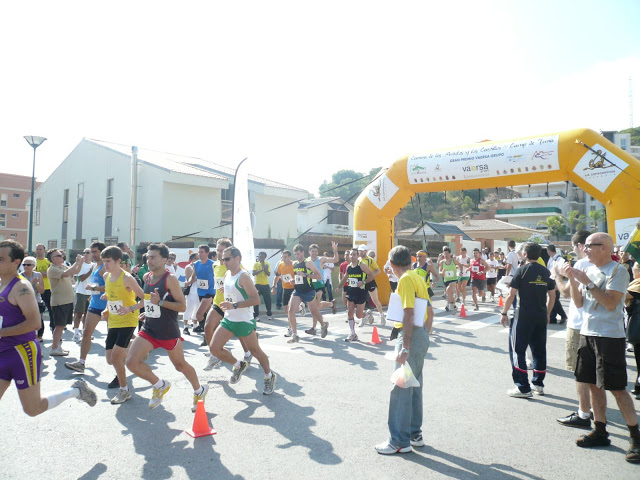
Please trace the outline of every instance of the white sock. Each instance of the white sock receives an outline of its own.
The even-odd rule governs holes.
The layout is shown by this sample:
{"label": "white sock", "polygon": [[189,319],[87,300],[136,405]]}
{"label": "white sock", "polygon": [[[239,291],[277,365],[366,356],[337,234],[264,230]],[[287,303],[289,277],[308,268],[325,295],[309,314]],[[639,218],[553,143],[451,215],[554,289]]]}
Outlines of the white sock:
{"label": "white sock", "polygon": [[48,402],[48,406],[47,410],[50,410],[56,407],[66,400],[73,398],[79,398],[80,394],[80,390],[77,388],[72,388],[55,393],[51,394],[46,397]]}
{"label": "white sock", "polygon": [[590,414],[589,412],[585,412],[579,409],[578,412],[579,417],[582,419],[588,419],[590,418]]}
{"label": "white sock", "polygon": [[250,351],[248,351],[244,353],[244,357],[245,359],[250,357],[252,355]]}
{"label": "white sock", "polygon": [[265,374],[264,377],[265,380],[268,380],[272,378],[273,374],[273,372],[269,372],[269,374]]}
{"label": "white sock", "polygon": [[120,390],[125,391],[129,391],[129,388],[127,384],[126,386],[122,387],[120,387]]}
{"label": "white sock", "polygon": [[235,368],[239,368],[240,366],[240,361],[235,361],[237,362],[233,365],[234,367]]}
{"label": "white sock", "polygon": [[205,388],[201,385],[199,389],[195,390],[194,391],[194,395],[199,395],[203,393],[204,389]]}
{"label": "white sock", "polygon": [[75,334],[79,334],[80,332],[79,328],[74,328],[74,332]]}
{"label": "white sock", "polygon": [[349,326],[352,334],[355,335],[355,320],[353,319],[349,319]]}
{"label": "white sock", "polygon": [[157,383],[153,385],[153,389],[154,388],[158,389],[164,386],[164,380],[160,379]]}
{"label": "white sock", "polygon": [[85,365],[85,361],[84,359],[80,359],[77,361],[83,365]]}

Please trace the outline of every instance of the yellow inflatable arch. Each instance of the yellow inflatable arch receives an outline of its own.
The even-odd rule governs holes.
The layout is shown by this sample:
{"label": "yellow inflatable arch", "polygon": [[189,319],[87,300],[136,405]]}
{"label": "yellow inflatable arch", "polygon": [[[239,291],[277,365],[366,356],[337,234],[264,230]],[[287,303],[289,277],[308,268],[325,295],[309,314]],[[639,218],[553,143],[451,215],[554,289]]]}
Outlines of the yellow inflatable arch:
{"label": "yellow inflatable arch", "polygon": [[[365,244],[376,252],[381,269],[394,242],[394,218],[415,193],[501,187],[563,181],[571,181],[605,205],[609,232],[618,244],[623,244],[640,217],[640,162],[602,136],[588,128],[497,142],[486,142],[406,157],[398,160],[376,177],[356,200],[354,216],[354,245]],[[380,300],[387,304],[390,288],[386,275],[382,272],[377,278]]]}

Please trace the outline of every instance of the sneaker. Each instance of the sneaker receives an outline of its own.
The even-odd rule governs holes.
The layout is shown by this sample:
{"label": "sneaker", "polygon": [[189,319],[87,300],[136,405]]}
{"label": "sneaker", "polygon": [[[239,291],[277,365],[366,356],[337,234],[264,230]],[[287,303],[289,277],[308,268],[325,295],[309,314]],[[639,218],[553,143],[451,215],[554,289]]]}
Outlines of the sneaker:
{"label": "sneaker", "polygon": [[299,337],[297,334],[293,334],[291,338],[286,342],[289,344],[298,343],[299,341]]}
{"label": "sneaker", "polygon": [[577,412],[575,412],[565,417],[557,418],[556,421],[562,425],[572,427],[584,429],[591,429],[591,419],[585,419],[581,418]]}
{"label": "sneaker", "polygon": [[381,326],[385,326],[386,324],[386,316],[387,315],[383,314],[381,316],[380,324]]}
{"label": "sneaker", "polygon": [[185,335],[189,335],[190,336],[191,334],[188,327],[185,327],[183,330],[183,334]]}
{"label": "sneaker", "polygon": [[72,387],[74,388],[78,388],[80,392],[80,397],[79,395],[78,400],[86,403],[92,407],[96,405],[97,399],[96,393],[87,385],[85,381],[81,379],[78,379],[73,382]]}
{"label": "sneaker", "polygon": [[50,349],[49,354],[51,356],[67,356],[69,353],[69,351],[61,349],[63,348],[59,346],[60,347],[53,349],[55,348]]}
{"label": "sneaker", "polygon": [[531,388],[534,395],[543,396],[544,396],[544,391],[542,386],[534,385],[532,384]]}
{"label": "sneaker", "polygon": [[323,325],[321,327],[321,338],[325,338],[327,336],[329,324],[326,320]]}
{"label": "sneaker", "polygon": [[358,336],[356,334],[352,334],[345,338],[344,341],[351,342],[356,341],[358,340]]}
{"label": "sneaker", "polygon": [[120,386],[119,381],[117,375],[116,375],[112,381],[108,384],[108,388],[110,389],[115,388],[119,388]]}
{"label": "sneaker", "polygon": [[[630,344],[628,343],[626,348],[627,352],[633,353],[634,352],[634,348],[633,344]],[[42,341],[41,337],[39,340],[40,341]]]}
{"label": "sneaker", "polygon": [[287,332],[283,335],[286,337],[291,337],[293,334],[292,328],[288,327]]}
{"label": "sneaker", "polygon": [[240,361],[240,364],[238,368],[234,366],[232,370],[232,374],[229,381],[230,384],[234,384],[238,383],[242,375],[247,368],[248,367],[248,363],[244,361]]}
{"label": "sneaker", "polygon": [[162,402],[164,395],[168,392],[171,387],[171,383],[167,380],[163,380],[163,386],[159,388],[153,388],[152,398],[149,402],[149,409],[154,409],[158,407]]}
{"label": "sneaker", "polygon": [[392,445],[388,442],[385,442],[375,446],[375,450],[380,454],[385,455],[390,455],[398,453],[408,453],[412,451],[411,446],[403,447],[397,447]]}
{"label": "sneaker", "polygon": [[332,300],[332,312],[334,315],[337,314],[336,299]]}
{"label": "sneaker", "polygon": [[268,321],[272,321],[273,320],[273,316],[271,315],[267,315],[267,319]]}
{"label": "sneaker", "polygon": [[73,336],[73,341],[77,343],[83,342],[82,341],[82,333],[80,332],[75,332]]}
{"label": "sneaker", "polygon": [[273,393],[277,379],[277,377],[276,373],[272,371],[270,377],[264,379],[264,384],[263,395],[269,395]]}
{"label": "sneaker", "polygon": [[64,364],[66,368],[74,371],[80,373],[84,373],[85,368],[85,364],[79,361],[75,361],[77,362],[65,362],[65,364]]}
{"label": "sneaker", "polygon": [[421,447],[425,445],[423,438],[421,434],[418,434],[410,439],[410,442],[411,446],[417,447]]}
{"label": "sneaker", "polygon": [[127,388],[127,390],[120,388],[117,394],[111,399],[110,403],[115,405],[116,404],[121,404],[125,402],[130,399],[131,399],[131,394],[129,390]]}
{"label": "sneaker", "polygon": [[640,463],[640,439],[636,438],[630,438],[630,447],[625,457],[626,461],[630,463]]}
{"label": "sneaker", "polygon": [[191,410],[191,411],[195,413],[197,406],[198,401],[203,401],[204,403],[209,387],[206,383],[204,386],[203,384],[203,390],[201,394],[197,395],[194,392],[193,399],[193,404]]}
{"label": "sneaker", "polygon": [[373,324],[374,320],[373,314],[370,314],[368,318],[368,324]]}
{"label": "sneaker", "polygon": [[596,430],[591,430],[589,433],[578,438],[576,441],[577,446],[584,448],[588,448],[602,446],[608,446],[612,443],[609,438],[609,434],[602,435],[596,432]]}
{"label": "sneaker", "polygon": [[476,303],[473,310],[476,311],[480,310],[479,309],[478,303],[477,305]]}
{"label": "sneaker", "polygon": [[566,323],[567,319],[568,318],[562,318],[558,320],[558,324],[561,325]]}
{"label": "sneaker", "polygon": [[494,303],[495,303],[495,298],[492,294],[491,298],[491,302]]}
{"label": "sneaker", "polygon": [[194,328],[193,327],[193,332],[196,333],[203,333],[204,331],[203,327],[200,325],[199,325]]}
{"label": "sneaker", "polygon": [[363,327],[365,325],[368,315],[365,311],[365,314],[360,320],[358,327]]}
{"label": "sneaker", "polygon": [[253,356],[250,352],[249,355],[249,356],[244,355],[244,360],[249,366],[251,363],[251,359],[252,361]]}
{"label": "sneaker", "polygon": [[531,391],[526,392],[522,392],[517,386],[512,389],[508,390],[507,393],[510,397],[519,398],[531,398],[533,395]]}
{"label": "sneaker", "polygon": [[259,317],[254,317],[254,321],[257,322],[261,322],[261,318]]}
{"label": "sneaker", "polygon": [[201,346],[207,346],[208,344],[206,338],[204,338],[200,345]]}
{"label": "sneaker", "polygon": [[302,305],[301,303],[300,308],[301,316],[306,316],[306,309],[303,303]]}
{"label": "sneaker", "polygon": [[482,296],[482,302],[484,303],[486,300],[486,296]]}
{"label": "sneaker", "polygon": [[527,370],[533,370],[533,364],[532,360],[527,358],[526,360],[526,364]]}
{"label": "sneaker", "polygon": [[203,368],[203,370],[208,371],[212,370],[212,369],[221,364],[221,360],[216,357],[212,355],[210,355],[207,365]]}
{"label": "sneaker", "polygon": [[449,305],[448,303],[445,307],[445,311],[447,311],[447,313],[450,309]]}
{"label": "sneaker", "polygon": [[309,335],[314,335],[314,337],[317,333],[316,329],[312,328],[310,328],[304,331],[304,332]]}

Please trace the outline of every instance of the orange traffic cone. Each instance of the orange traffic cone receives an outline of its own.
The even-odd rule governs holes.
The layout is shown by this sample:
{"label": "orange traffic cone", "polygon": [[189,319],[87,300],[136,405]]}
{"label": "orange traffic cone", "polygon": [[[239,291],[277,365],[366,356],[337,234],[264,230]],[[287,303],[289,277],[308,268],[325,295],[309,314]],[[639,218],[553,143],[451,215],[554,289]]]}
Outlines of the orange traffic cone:
{"label": "orange traffic cone", "polygon": [[371,342],[368,343],[373,344],[378,344],[383,343],[379,337],[379,336],[376,325],[375,327],[374,325],[373,329]]}
{"label": "orange traffic cone", "polygon": [[186,433],[194,438],[217,434],[216,430],[210,427],[206,414],[204,406],[204,403],[201,399],[197,404],[195,416],[193,426],[191,430],[186,430]]}
{"label": "orange traffic cone", "polygon": [[504,297],[500,296],[498,305],[499,307],[503,307],[504,305],[503,298]]}
{"label": "orange traffic cone", "polygon": [[461,306],[459,317],[462,318],[463,318],[467,317],[466,310],[465,311],[465,306],[463,303]]}

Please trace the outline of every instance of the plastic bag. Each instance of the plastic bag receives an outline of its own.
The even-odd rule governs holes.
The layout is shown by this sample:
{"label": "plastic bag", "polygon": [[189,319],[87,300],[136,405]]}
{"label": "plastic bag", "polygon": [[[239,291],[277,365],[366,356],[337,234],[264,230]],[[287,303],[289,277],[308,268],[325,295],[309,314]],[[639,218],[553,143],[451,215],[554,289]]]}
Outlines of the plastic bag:
{"label": "plastic bag", "polygon": [[408,362],[405,361],[405,363],[395,370],[392,375],[390,379],[392,383],[401,388],[419,387],[420,385],[411,368]]}

